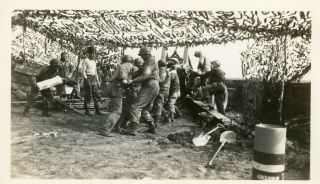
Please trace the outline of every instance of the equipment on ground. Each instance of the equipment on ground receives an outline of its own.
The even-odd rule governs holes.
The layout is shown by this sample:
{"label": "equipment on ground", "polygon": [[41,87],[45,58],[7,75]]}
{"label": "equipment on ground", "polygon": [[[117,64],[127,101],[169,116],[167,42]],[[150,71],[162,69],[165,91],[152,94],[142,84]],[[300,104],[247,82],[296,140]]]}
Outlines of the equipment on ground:
{"label": "equipment on ground", "polygon": [[236,139],[236,134],[232,131],[227,131],[223,132],[220,136],[220,142],[222,142],[220,146],[212,158],[209,162],[209,166],[211,166],[213,161],[217,155],[220,151],[221,149],[225,144],[225,143],[229,142],[227,143],[234,143]]}
{"label": "equipment on ground", "polygon": [[208,132],[207,133],[203,133],[203,131],[200,135],[193,138],[192,141],[193,142],[195,146],[202,146],[206,145],[209,140],[210,140],[211,136],[208,134],[210,134],[215,131],[219,129],[220,128],[224,128],[224,126],[222,124],[218,123],[216,127]]}

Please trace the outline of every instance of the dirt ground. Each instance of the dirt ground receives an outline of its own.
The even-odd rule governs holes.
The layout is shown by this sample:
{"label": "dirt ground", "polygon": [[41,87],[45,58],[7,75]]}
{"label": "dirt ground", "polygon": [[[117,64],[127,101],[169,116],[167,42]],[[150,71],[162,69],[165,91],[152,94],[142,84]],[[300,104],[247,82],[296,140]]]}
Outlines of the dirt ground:
{"label": "dirt ground", "polygon": [[[12,107],[12,117],[11,168],[11,178],[54,179],[178,179],[235,180],[251,180],[251,166],[253,150],[251,139],[248,144],[226,144],[216,158],[212,167],[207,167],[206,165],[220,145],[218,136],[214,137],[205,147],[195,147],[191,141],[192,137],[201,131],[200,127],[195,122],[188,114],[187,110],[183,111],[183,118],[179,118],[173,126],[167,125],[161,125],[156,135],[142,133],[147,127],[141,123],[138,136],[129,136],[118,134],[112,134],[113,137],[104,137],[97,134],[97,130],[101,127],[105,117],[101,116],[83,117],[63,112],[54,112],[52,117],[41,117],[41,112],[36,109],[32,109],[29,117],[22,117],[23,107]],[[294,151],[288,153],[288,163],[285,174],[285,179],[309,179],[309,173],[303,168],[294,167],[294,162],[290,162],[296,155]],[[305,159],[309,158],[305,153]]]}

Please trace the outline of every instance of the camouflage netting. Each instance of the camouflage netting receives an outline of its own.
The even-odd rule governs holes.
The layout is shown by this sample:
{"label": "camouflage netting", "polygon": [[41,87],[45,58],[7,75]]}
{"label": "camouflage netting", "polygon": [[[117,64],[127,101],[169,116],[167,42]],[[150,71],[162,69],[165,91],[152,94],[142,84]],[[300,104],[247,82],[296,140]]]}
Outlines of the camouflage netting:
{"label": "camouflage netting", "polygon": [[278,123],[282,116],[281,111],[282,103],[281,99],[283,95],[284,86],[281,86],[282,82],[294,82],[299,80],[311,69],[310,52],[310,42],[307,41],[301,38],[289,39],[280,38],[270,41],[258,41],[250,48],[242,53],[242,71],[245,79],[243,91],[244,103],[243,108],[244,120],[251,126],[261,122],[266,123]]}
{"label": "camouflage netting", "polygon": [[71,49],[87,43],[109,47],[139,47],[148,45],[154,47],[167,46],[192,46],[210,44],[218,44],[247,39],[252,38],[257,39],[262,38],[270,40],[285,35],[290,35],[290,37],[302,37],[308,41],[311,36],[311,20],[309,12],[290,12],[252,11],[248,12],[242,11],[220,11],[216,12],[210,11],[136,11],[124,11],[120,10],[112,11],[65,10],[17,10],[13,12],[12,20],[12,24],[30,28],[43,34],[47,37]]}
{"label": "camouflage netting", "polygon": [[241,40],[250,39],[261,40],[273,40],[278,37],[285,36],[289,39],[294,38],[301,38],[306,41],[309,41],[311,37],[311,21],[310,12],[296,11],[284,11],[280,12],[270,11],[162,11],[156,11],[136,10],[132,11],[114,10],[99,11],[81,10],[14,10],[12,16],[12,28],[16,33],[12,44],[13,56],[18,60],[24,60],[42,65],[48,63],[49,59],[54,57],[58,57],[62,50],[68,52],[73,62],[78,61],[75,58],[86,45],[95,45],[98,49],[99,58],[101,63],[102,70],[112,70],[113,65],[117,65],[121,56],[121,52],[117,52],[118,48],[134,48],[144,46],[159,47],[163,46],[167,47],[172,46],[193,46],[211,44],[219,44]]}

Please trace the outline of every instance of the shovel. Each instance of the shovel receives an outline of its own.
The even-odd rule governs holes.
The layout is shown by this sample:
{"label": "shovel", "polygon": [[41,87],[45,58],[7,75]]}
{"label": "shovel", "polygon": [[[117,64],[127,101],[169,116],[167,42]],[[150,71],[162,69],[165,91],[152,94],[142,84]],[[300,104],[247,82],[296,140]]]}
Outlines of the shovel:
{"label": "shovel", "polygon": [[193,142],[195,146],[202,146],[206,145],[209,140],[210,140],[211,136],[208,134],[210,134],[220,128],[221,128],[225,127],[221,124],[219,122],[216,127],[210,131],[204,134],[205,133],[202,133],[198,136],[193,138],[192,141]]}
{"label": "shovel", "polygon": [[220,142],[222,142],[222,143],[212,158],[209,163],[209,166],[211,166],[214,159],[220,151],[222,147],[223,147],[226,142],[230,143],[234,143],[236,138],[236,134],[232,131],[226,131],[222,133],[220,137]]}

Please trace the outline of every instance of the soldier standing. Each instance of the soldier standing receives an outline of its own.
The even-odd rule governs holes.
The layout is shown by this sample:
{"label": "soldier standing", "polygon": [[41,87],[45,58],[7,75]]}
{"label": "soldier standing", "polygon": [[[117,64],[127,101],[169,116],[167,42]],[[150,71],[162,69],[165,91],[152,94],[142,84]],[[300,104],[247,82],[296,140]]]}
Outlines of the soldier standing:
{"label": "soldier standing", "polygon": [[99,83],[99,78],[98,78],[96,62],[94,59],[94,48],[92,47],[88,47],[87,49],[88,57],[83,62],[83,64],[82,69],[83,69],[82,73],[84,80],[84,93],[85,91],[84,104],[85,114],[87,115],[91,115],[88,107],[88,103],[89,105],[92,97],[94,102],[95,113],[99,115],[101,115],[100,106],[99,107],[100,99],[100,95],[98,91]]}
{"label": "soldier standing", "polygon": [[149,112],[152,108],[153,102],[159,92],[159,71],[158,66],[154,58],[151,54],[151,50],[147,47],[140,48],[139,54],[144,61],[143,65],[138,72],[138,76],[128,83],[142,83],[141,88],[139,92],[137,97],[130,108],[130,117],[129,124],[127,128],[123,129],[123,132],[132,135],[136,135],[137,126],[139,123],[141,115],[146,121],[149,126],[147,132],[152,133],[156,133],[155,126],[152,118]]}

